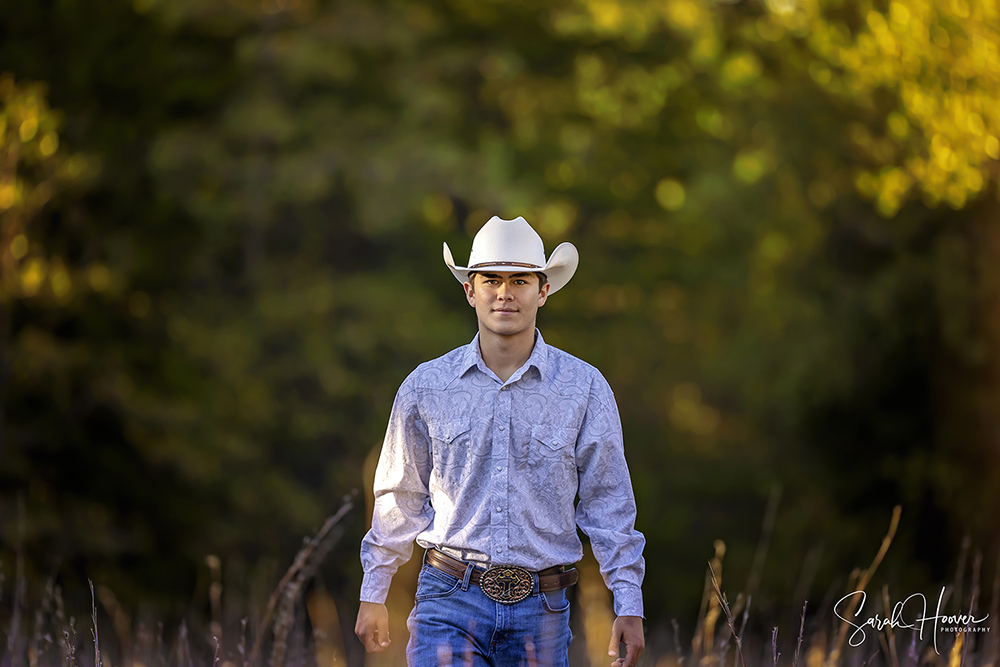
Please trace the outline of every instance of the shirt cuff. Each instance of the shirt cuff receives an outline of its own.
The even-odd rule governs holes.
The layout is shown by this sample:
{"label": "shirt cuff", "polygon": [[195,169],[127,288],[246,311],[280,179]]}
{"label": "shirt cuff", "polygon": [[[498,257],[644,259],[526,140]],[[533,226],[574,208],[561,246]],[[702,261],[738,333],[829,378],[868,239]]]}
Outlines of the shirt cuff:
{"label": "shirt cuff", "polygon": [[614,601],[614,609],[616,616],[636,616],[643,617],[643,604],[641,588],[637,586],[627,585],[620,585],[614,589],[613,593]]}
{"label": "shirt cuff", "polygon": [[380,604],[384,604],[386,600],[392,577],[391,575],[387,575],[376,572],[364,573],[360,595],[360,601]]}

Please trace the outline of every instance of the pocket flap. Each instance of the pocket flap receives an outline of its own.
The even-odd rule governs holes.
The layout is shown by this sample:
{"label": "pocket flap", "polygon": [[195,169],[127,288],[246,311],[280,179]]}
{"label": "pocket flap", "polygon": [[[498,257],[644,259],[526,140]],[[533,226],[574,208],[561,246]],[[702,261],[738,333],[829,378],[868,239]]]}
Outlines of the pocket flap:
{"label": "pocket flap", "polygon": [[577,429],[569,428],[554,427],[550,425],[540,424],[532,427],[532,438],[538,441],[553,450],[560,449],[568,445],[575,445],[577,437]]}
{"label": "pocket flap", "polygon": [[464,419],[434,422],[428,424],[428,432],[431,438],[441,440],[449,443],[459,436],[470,430],[470,419]]}

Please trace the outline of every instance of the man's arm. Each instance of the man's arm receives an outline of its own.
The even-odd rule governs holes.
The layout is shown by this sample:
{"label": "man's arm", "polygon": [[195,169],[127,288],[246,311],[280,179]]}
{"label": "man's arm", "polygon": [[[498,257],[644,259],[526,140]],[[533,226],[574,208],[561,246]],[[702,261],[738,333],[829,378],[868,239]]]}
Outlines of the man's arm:
{"label": "man's arm", "polygon": [[388,615],[384,604],[392,578],[399,566],[411,557],[415,536],[433,522],[434,513],[429,503],[428,487],[431,465],[430,442],[425,425],[418,414],[415,395],[405,380],[395,399],[375,476],[374,490],[375,500],[371,528],[362,541],[361,558],[364,574],[360,597],[362,602],[356,626],[356,633],[369,652],[381,652],[388,644]]}
{"label": "man's arm", "polygon": [[581,530],[589,536],[594,554],[606,584],[613,594],[616,618],[608,654],[617,656],[619,641],[627,644],[627,657],[613,664],[617,667],[634,667],[644,647],[642,624],[643,610],[641,588],[644,572],[643,548],[646,540],[634,527],[636,510],[629,473],[625,459],[620,419],[612,391],[603,376],[597,375],[592,383],[588,407],[577,444],[577,463],[579,479],[579,501],[576,512],[576,521]]}

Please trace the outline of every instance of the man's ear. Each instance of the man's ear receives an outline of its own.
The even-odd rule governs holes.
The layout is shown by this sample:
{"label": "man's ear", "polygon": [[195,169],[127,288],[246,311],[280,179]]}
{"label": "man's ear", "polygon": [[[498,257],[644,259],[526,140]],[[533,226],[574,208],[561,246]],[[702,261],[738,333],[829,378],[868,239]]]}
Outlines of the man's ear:
{"label": "man's ear", "polygon": [[463,285],[469,305],[474,308],[476,304],[475,303],[475,297],[474,288],[469,279]]}
{"label": "man's ear", "polygon": [[541,288],[539,292],[539,297],[538,306],[540,307],[544,305],[547,299],[548,294],[551,286],[551,283],[546,282]]}

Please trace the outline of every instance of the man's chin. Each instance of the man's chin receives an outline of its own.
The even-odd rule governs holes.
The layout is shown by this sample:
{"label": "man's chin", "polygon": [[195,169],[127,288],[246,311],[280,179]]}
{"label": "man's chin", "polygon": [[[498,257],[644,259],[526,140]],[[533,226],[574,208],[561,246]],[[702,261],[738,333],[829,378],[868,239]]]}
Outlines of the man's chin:
{"label": "man's chin", "polygon": [[527,330],[533,330],[533,326],[529,325],[510,323],[487,323],[485,328],[495,335],[504,336],[514,336],[522,333]]}

